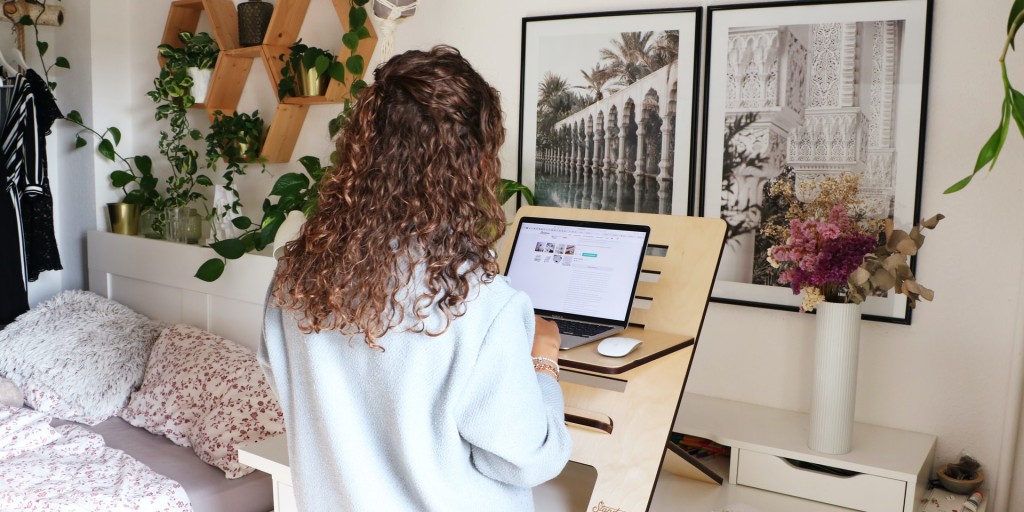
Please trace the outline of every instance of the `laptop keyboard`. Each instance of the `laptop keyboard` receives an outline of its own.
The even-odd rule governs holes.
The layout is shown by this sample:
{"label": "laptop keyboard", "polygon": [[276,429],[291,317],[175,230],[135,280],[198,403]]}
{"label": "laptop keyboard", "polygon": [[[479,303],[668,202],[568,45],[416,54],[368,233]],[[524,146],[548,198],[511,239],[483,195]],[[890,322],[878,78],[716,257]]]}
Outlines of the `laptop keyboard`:
{"label": "laptop keyboard", "polygon": [[593,336],[610,330],[614,327],[603,325],[599,325],[563,319],[552,319],[557,325],[561,334],[583,337]]}

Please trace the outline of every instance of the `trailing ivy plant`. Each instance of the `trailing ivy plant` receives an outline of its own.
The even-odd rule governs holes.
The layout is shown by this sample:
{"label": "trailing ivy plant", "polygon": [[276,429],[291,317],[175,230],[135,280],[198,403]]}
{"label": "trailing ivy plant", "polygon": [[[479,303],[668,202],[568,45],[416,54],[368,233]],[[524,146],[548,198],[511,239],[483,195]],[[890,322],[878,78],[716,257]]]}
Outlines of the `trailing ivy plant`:
{"label": "trailing ivy plant", "polygon": [[1009,50],[1015,49],[1014,42],[1016,35],[1024,23],[1024,0],[1015,0],[1011,7],[1007,27],[1007,35],[999,60],[1003,86],[1004,99],[1001,106],[999,125],[980,150],[973,172],[945,190],[946,194],[956,192],[966,187],[980,170],[988,166],[989,173],[994,168],[999,155],[1005,143],[1010,130],[1011,122],[1016,125],[1019,132],[1024,138],[1024,94],[1013,87],[1010,81],[1005,60]]}
{"label": "trailing ivy plant", "polygon": [[[121,139],[121,131],[113,125],[101,132],[86,123],[78,110],[71,110],[65,115],[64,120],[77,126],[75,149],[82,148],[88,144],[86,137],[90,136],[98,141],[96,147],[98,154],[119,166],[108,175],[111,185],[122,190],[124,194],[123,202],[140,205],[143,209],[148,208],[160,207],[162,200],[157,189],[158,181],[152,172],[152,159],[146,155],[124,156],[117,149]],[[51,74],[57,69],[70,69],[71,65],[67,57],[57,55],[51,61],[48,57],[49,43],[40,39],[38,20],[44,12],[48,0],[37,0],[36,3],[43,7],[35,17],[24,15],[15,21],[18,25],[31,29],[40,64],[41,75],[51,90],[56,90],[59,84]],[[129,189],[132,184],[137,186]]]}
{"label": "trailing ivy plant", "polygon": [[257,164],[261,166],[261,170],[265,170],[265,159],[260,157],[264,135],[264,121],[257,110],[251,113],[240,112],[228,116],[217,110],[205,139],[207,168],[216,173],[219,161],[225,163],[225,169],[221,176],[224,181],[224,188],[233,194],[233,202],[226,206],[226,211],[214,211],[213,216],[224,216],[229,213],[240,214],[241,204],[238,192],[234,185],[235,176],[244,175],[247,165]]}
{"label": "trailing ivy plant", "polygon": [[[161,130],[158,145],[160,152],[170,164],[171,172],[166,181],[166,198],[165,207],[182,207],[203,197],[196,189],[197,186],[212,186],[212,180],[204,174],[199,174],[198,153],[190,144],[204,138],[201,131],[192,127],[188,118],[188,109],[196,103],[195,98],[191,94],[192,79],[187,72],[191,59],[186,52],[178,53],[169,51],[161,44],[161,54],[166,60],[154,82],[154,89],[146,93],[157,105],[154,117],[157,121],[168,120],[170,131]],[[184,44],[195,41],[194,37],[184,31],[178,35]]]}

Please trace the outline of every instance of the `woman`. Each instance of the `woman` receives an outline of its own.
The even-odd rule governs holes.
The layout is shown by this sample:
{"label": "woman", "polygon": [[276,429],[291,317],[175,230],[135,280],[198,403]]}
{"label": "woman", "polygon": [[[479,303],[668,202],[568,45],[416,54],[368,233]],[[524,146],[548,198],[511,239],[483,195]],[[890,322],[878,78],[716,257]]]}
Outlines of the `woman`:
{"label": "woman", "polygon": [[323,180],[319,207],[279,262],[266,313],[261,359],[285,412],[293,482],[300,511],[374,510],[407,511],[533,510],[531,487],[556,476],[566,464],[572,444],[563,421],[563,401],[557,378],[558,329],[552,324],[534,317],[529,299],[501,278],[491,245],[504,233],[505,219],[496,195],[500,179],[499,149],[505,139],[498,93],[451,47],[439,46],[428,52],[412,51],[396,56],[375,71],[375,83],[364,90],[338,143],[339,162]]}

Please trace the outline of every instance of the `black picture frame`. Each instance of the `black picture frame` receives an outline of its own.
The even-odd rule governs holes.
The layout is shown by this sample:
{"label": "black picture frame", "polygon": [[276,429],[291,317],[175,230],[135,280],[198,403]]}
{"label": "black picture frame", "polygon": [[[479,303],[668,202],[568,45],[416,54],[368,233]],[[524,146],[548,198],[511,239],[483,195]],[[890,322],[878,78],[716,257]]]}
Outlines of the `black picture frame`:
{"label": "black picture frame", "polygon": [[[879,215],[888,216],[897,228],[908,229],[919,221],[923,165],[933,0],[848,0],[741,4],[709,7],[704,80],[704,116],[699,215],[724,218],[728,224],[727,239],[711,298],[715,302],[797,311],[802,299],[786,286],[776,284],[761,264],[767,243],[759,239],[758,228],[772,206],[765,203],[765,183],[789,168],[798,182],[841,172],[861,173],[860,190]],[[911,310],[905,296],[890,291],[885,297],[868,297],[863,306],[864,319],[910,324]]]}
{"label": "black picture frame", "polygon": [[[675,8],[523,17],[520,98],[519,181],[532,189],[539,205],[667,214],[692,214],[698,125],[698,86],[702,8]],[[632,59],[621,49],[644,49],[643,59]],[[589,102],[578,99],[588,89],[593,92]],[[671,53],[673,37],[676,41],[674,58]]]}

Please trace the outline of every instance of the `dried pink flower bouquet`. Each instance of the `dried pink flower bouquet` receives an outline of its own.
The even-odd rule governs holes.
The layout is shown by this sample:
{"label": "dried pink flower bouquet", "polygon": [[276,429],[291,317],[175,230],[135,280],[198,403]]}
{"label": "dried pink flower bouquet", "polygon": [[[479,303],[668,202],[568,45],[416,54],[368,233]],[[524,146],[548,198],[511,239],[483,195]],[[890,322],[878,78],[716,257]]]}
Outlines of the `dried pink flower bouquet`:
{"label": "dried pink flower bouquet", "polygon": [[[916,282],[909,265],[909,257],[916,255],[925,238],[920,231],[934,228],[943,216],[938,214],[914,227],[909,233],[892,229],[891,221],[868,218],[857,195],[859,176],[847,172],[814,182],[802,184],[796,192],[791,181],[781,180],[771,185],[769,194],[789,206],[785,216],[789,225],[768,225],[762,228],[762,234],[776,243],[766,251],[768,262],[779,271],[778,282],[790,286],[795,294],[803,293],[802,311],[812,311],[821,301],[861,303],[869,296],[883,294],[892,289],[907,296],[912,308],[918,299],[932,300],[934,293]],[[797,196],[810,199],[800,202]]]}

